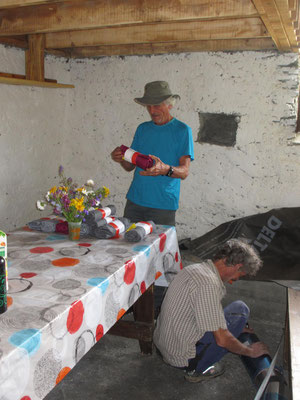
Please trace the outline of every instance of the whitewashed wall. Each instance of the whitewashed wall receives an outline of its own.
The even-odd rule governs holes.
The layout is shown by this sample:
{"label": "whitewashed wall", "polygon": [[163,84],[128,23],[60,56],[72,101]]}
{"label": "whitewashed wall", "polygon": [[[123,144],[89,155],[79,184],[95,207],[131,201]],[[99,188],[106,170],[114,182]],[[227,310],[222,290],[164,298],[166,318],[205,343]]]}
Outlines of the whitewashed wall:
{"label": "whitewashed wall", "polygon": [[[288,146],[288,139],[294,135],[298,89],[298,60],[295,54],[279,54],[275,52],[246,52],[242,53],[198,53],[175,55],[133,57],[117,57],[83,60],[66,60],[53,57],[46,57],[46,76],[64,83],[73,83],[76,89],[46,89],[17,87],[0,85],[1,124],[0,129],[0,142],[7,150],[7,164],[1,167],[0,179],[2,190],[0,208],[1,226],[7,230],[24,223],[31,217],[36,216],[34,200],[52,184],[59,163],[63,164],[67,172],[81,182],[88,178],[110,187],[111,193],[110,202],[116,205],[118,212],[122,214],[126,195],[132,176],[110,160],[110,152],[120,144],[130,145],[136,126],[148,118],[146,110],[134,102],[133,98],[142,95],[145,82],[156,80],[168,80],[173,91],[182,97],[173,115],[191,125],[195,141],[199,128],[199,112],[232,113],[241,115],[236,146],[229,148],[195,142],[195,160],[192,164],[189,177],[182,184],[180,208],[177,215],[179,237],[197,237],[223,222],[246,215],[263,212],[276,207],[299,206],[300,188],[297,181],[300,170],[299,158],[300,146]],[[23,66],[23,52],[0,47],[0,71],[20,73]]]}
{"label": "whitewashed wall", "polygon": [[[0,200],[0,229],[7,231],[25,223],[34,217],[40,216],[35,207],[35,201],[52,183],[57,170],[57,165],[61,160],[63,135],[67,125],[68,112],[70,91],[66,90],[47,89],[34,87],[18,86],[0,84],[0,144],[1,152],[0,185],[1,189]],[[8,49],[0,45],[0,71],[18,74],[25,74],[24,50]],[[59,75],[62,80],[69,78],[69,74],[63,64],[63,62],[55,62],[48,70],[48,78]],[[55,71],[52,76],[51,69]]]}

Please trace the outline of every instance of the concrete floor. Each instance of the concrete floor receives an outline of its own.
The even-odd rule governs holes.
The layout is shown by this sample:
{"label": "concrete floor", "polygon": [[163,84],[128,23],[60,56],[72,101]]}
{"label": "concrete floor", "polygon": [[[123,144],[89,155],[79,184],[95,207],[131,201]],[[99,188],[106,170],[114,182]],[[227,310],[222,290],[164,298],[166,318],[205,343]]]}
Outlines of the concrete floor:
{"label": "concrete floor", "polygon": [[[171,367],[165,364],[154,351],[152,356],[141,356],[138,341],[109,335],[105,335],[80,361],[66,377],[47,395],[46,400],[81,400],[85,399],[128,400],[141,398],[145,400],[204,400],[208,399],[221,400],[227,399],[246,400],[254,399],[256,391],[243,364],[238,356],[233,354],[226,355],[223,360],[226,370],[223,375],[204,383],[192,384],[185,381],[183,371]],[[268,344],[271,354],[274,355],[282,335],[285,321],[286,303],[286,289],[278,284],[270,282],[240,281],[228,286],[224,306],[234,300],[240,299],[246,302],[251,310],[250,323],[259,338]],[[282,345],[277,365],[282,366]],[[188,257],[184,257],[184,266],[191,262]]]}

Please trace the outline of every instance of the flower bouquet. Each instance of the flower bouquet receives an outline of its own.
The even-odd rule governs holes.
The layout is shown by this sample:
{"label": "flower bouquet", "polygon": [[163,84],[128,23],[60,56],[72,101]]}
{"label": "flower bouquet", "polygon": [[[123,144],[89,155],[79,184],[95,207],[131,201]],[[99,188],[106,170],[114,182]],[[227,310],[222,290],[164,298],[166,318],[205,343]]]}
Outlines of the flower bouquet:
{"label": "flower bouquet", "polygon": [[83,185],[79,186],[73,182],[72,178],[66,178],[64,174],[64,170],[62,166],[60,166],[58,171],[60,179],[59,186],[55,186],[50,189],[45,196],[46,201],[42,200],[37,200],[37,208],[40,210],[45,210],[46,206],[50,205],[53,209],[54,214],[59,215],[63,215],[68,223],[70,238],[73,239],[72,232],[76,232],[75,239],[79,239],[80,229],[81,224],[85,219],[89,212],[100,206],[101,199],[107,197],[109,193],[109,189],[104,186],[94,190],[95,183],[90,179]]}

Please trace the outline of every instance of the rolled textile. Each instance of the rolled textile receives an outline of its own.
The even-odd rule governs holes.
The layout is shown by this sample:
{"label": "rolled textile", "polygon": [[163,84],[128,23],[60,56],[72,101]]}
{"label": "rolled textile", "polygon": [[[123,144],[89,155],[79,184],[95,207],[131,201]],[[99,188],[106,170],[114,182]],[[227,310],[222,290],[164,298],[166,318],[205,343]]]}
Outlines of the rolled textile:
{"label": "rolled textile", "polygon": [[97,222],[108,216],[113,215],[116,213],[116,207],[113,205],[109,205],[103,208],[100,208],[90,211],[88,215],[85,218],[87,224],[92,225],[96,222]]}
{"label": "rolled textile", "polygon": [[90,234],[91,230],[90,224],[89,226],[87,223],[83,223],[81,224],[80,235],[81,235],[85,236]]}
{"label": "rolled textile", "polygon": [[68,234],[68,222],[66,221],[62,221],[64,222],[59,222],[56,226],[55,232],[64,234]]}
{"label": "rolled textile", "polygon": [[61,222],[60,221],[56,219],[44,219],[46,220],[42,220],[41,225],[41,229],[43,232],[52,233],[56,231],[56,225]]}
{"label": "rolled textile", "polygon": [[125,160],[145,170],[152,167],[154,163],[153,159],[148,155],[145,155],[123,145],[120,145],[123,156],[124,160]]}
{"label": "rolled textile", "polygon": [[129,227],[131,223],[129,219],[121,217],[122,218],[115,219],[114,221],[107,224],[103,226],[97,228],[92,231],[92,235],[100,239],[103,239],[118,238],[121,233],[125,232],[128,227]]}
{"label": "rolled textile", "polygon": [[99,221],[97,221],[93,224],[90,224],[91,229],[97,229],[95,228],[103,226],[109,223],[114,221],[116,218],[117,217],[113,217],[109,216],[110,217],[106,217]]}
{"label": "rolled textile", "polygon": [[124,236],[124,239],[129,242],[138,242],[142,240],[146,235],[150,234],[156,230],[156,226],[154,222],[152,221],[141,221],[137,223],[136,223],[134,228],[126,232]]}
{"label": "rolled textile", "polygon": [[36,219],[38,220],[34,220],[28,223],[27,224],[28,227],[33,230],[37,230],[41,231],[42,229],[41,230],[42,220],[40,219]]}

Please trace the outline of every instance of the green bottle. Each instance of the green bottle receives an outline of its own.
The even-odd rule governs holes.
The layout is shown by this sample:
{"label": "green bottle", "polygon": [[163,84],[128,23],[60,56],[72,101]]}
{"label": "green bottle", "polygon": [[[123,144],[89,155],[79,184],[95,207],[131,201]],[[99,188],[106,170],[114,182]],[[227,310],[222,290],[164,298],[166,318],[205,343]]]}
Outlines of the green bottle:
{"label": "green bottle", "polygon": [[4,257],[0,256],[0,314],[4,313],[7,309],[7,298],[6,279],[6,268],[5,261]]}

